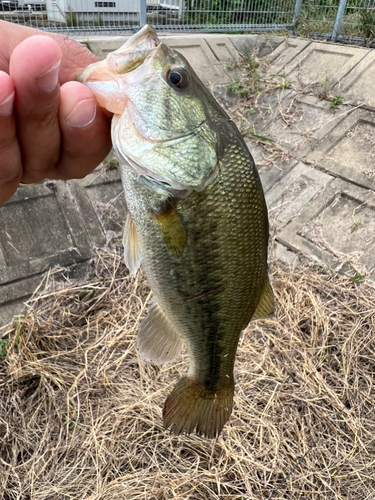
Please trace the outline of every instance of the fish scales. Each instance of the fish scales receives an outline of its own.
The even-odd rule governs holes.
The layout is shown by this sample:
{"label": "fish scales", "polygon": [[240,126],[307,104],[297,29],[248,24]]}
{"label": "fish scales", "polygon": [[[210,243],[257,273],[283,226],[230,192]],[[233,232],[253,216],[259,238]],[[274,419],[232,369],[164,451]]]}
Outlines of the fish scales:
{"label": "fish scales", "polygon": [[[135,273],[141,261],[154,295],[154,300],[141,326],[138,338],[138,350],[147,359],[159,362],[170,362],[178,355],[182,338],[188,347],[189,367],[187,375],[180,380],[166,401],[163,413],[165,426],[176,434],[194,432],[210,437],[218,436],[231,413],[234,387],[233,368],[240,334],[250,320],[269,315],[273,310],[273,298],[267,275],[268,222],[266,205],[259,177],[252,158],[235,125],[213,100],[191,69],[179,54],[164,48],[167,60],[178,61],[196,86],[184,101],[169,85],[156,88],[160,102],[148,91],[131,84],[125,90],[128,101],[122,114],[116,113],[112,125],[113,144],[122,164],[121,173],[129,215],[125,237],[129,265]],[[125,55],[142,40],[143,47],[147,47],[144,37],[149,36],[149,53],[160,47],[152,28],[146,27],[122,48]],[[197,102],[192,100],[196,93],[205,97]],[[160,55],[154,66],[164,60]],[[157,114],[157,128],[152,119]],[[146,55],[144,72],[148,71]],[[89,82],[90,77],[84,76],[83,81]]]}

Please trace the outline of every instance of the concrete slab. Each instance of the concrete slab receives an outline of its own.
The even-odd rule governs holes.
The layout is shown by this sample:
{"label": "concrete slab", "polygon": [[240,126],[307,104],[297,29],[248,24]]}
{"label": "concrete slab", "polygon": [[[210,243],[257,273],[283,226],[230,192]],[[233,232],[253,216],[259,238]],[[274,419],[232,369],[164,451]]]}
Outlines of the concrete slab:
{"label": "concrete slab", "polygon": [[304,164],[299,161],[296,166],[289,171],[285,176],[266,193],[266,201],[271,217],[279,229],[290,223],[296,217],[302,214],[307,208],[310,202],[319,195],[326,185],[333,181],[333,177]]}
{"label": "concrete slab", "polygon": [[230,39],[234,46],[238,51],[244,55],[251,54],[257,56],[258,58],[262,58],[268,55],[278,47],[285,39],[285,37],[269,34],[271,35],[233,35],[229,36]]}
{"label": "concrete slab", "polygon": [[248,138],[244,139],[252,155],[261,179],[264,192],[268,192],[280,179],[299,162],[293,158],[283,161],[278,160],[276,161],[273,160],[274,153],[266,150],[263,146]]}
{"label": "concrete slab", "polygon": [[270,124],[278,115],[280,106],[283,106],[282,102],[288,98],[292,91],[286,88],[273,89],[273,92],[262,92],[254,97],[253,112],[252,114],[247,114],[243,116],[243,121],[248,123],[249,127],[253,128],[267,137],[275,139],[270,133]]}
{"label": "concrete slab", "polygon": [[336,270],[362,274],[369,274],[375,267],[375,193],[336,178],[334,182],[328,183],[319,196],[296,218],[279,233],[277,237],[279,241],[295,250],[312,256],[320,262]]}
{"label": "concrete slab", "polygon": [[333,90],[333,93],[339,94],[337,93],[343,94],[345,101],[348,101],[355,105],[362,104],[369,106],[375,107],[375,90],[374,86],[375,80],[375,51],[372,50],[368,52],[364,58],[343,78],[341,80]]}
{"label": "concrete slab", "polygon": [[322,42],[312,42],[288,64],[285,70],[287,75],[292,81],[296,89],[305,89],[313,86],[322,88],[322,92],[330,90],[333,87],[360,61],[365,57],[370,49],[357,48],[346,46],[329,44]]}
{"label": "concrete slab", "polygon": [[218,38],[213,38],[205,40],[219,62],[226,63],[232,62],[237,60],[240,58],[239,54],[229,37],[222,37]]}
{"label": "concrete slab", "polygon": [[81,273],[80,268],[85,269],[87,261],[92,257],[94,246],[102,247],[114,239],[121,240],[126,210],[124,197],[118,169],[99,168],[83,180],[63,181],[47,181],[43,184],[20,187],[13,197],[0,208],[0,218],[2,222],[2,230],[0,234],[0,326],[10,320],[15,311],[21,312],[23,301],[30,297],[41,281],[43,273],[51,269],[65,268],[70,276]]}
{"label": "concrete slab", "polygon": [[[192,66],[205,85],[225,84],[233,80],[232,76],[228,74],[225,65],[230,59],[230,54],[237,56],[234,48],[229,40],[222,36],[219,41],[213,42],[213,46],[217,52],[216,54],[204,38],[185,39],[173,38],[166,38],[165,41],[168,45],[182,53]],[[221,63],[220,56],[224,59]]]}
{"label": "concrete slab", "polygon": [[311,40],[303,40],[295,38],[288,38],[278,46],[271,54],[269,58],[270,66],[270,73],[275,74],[281,73],[286,69],[284,68],[311,44]]}
{"label": "concrete slab", "polygon": [[277,142],[291,151],[301,158],[313,149],[319,141],[323,139],[330,131],[334,127],[353,111],[351,107],[339,106],[333,110],[329,102],[310,95],[303,95],[292,92],[274,107],[274,113],[269,123],[265,123],[263,126],[273,138],[276,138]]}
{"label": "concrete slab", "polygon": [[367,188],[375,189],[375,113],[359,109],[356,109],[341,122],[319,143],[314,151],[308,155],[308,159],[315,162],[325,170],[335,175],[354,183]]}
{"label": "concrete slab", "polygon": [[100,247],[108,243],[113,239],[121,239],[126,217],[126,205],[119,170],[118,168],[99,168],[83,179],[68,181],[80,212],[81,213],[88,233],[93,246]]}
{"label": "concrete slab", "polygon": [[[184,55],[205,84],[204,85],[229,83],[233,78],[229,75],[225,68],[225,63],[238,58],[238,54],[232,43],[228,37],[214,37],[206,39],[201,37],[181,37],[161,36],[160,39],[171,47],[176,49]],[[91,51],[100,58],[103,59],[111,52],[118,49],[126,40],[129,37],[119,37],[113,40],[112,39],[96,40],[86,40],[86,44]]]}
{"label": "concrete slab", "polygon": [[56,183],[47,182],[43,185],[28,186],[20,188],[14,196],[0,208],[0,219],[2,223],[2,230],[0,234],[0,285],[41,273],[56,265],[68,266],[89,258],[91,254],[91,246],[85,226],[77,210],[77,206],[68,185],[64,182]]}

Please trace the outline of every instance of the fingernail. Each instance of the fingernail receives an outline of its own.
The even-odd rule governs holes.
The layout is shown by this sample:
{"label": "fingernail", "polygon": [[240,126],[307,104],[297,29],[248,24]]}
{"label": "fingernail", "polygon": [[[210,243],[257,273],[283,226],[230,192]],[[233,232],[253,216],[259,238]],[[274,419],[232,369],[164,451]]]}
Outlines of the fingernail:
{"label": "fingernail", "polygon": [[1,104],[0,102],[0,115],[5,116],[7,116],[11,114],[13,110],[13,105],[15,94],[14,90]]}
{"label": "fingernail", "polygon": [[58,77],[60,66],[60,61],[54,65],[51,69],[42,75],[36,78],[35,81],[39,88],[45,92],[49,92],[53,91],[56,87],[58,83]]}
{"label": "fingernail", "polygon": [[73,110],[66,119],[66,123],[74,127],[84,127],[88,125],[95,120],[96,112],[96,105],[94,99],[86,99],[88,100],[83,100],[78,103]]}

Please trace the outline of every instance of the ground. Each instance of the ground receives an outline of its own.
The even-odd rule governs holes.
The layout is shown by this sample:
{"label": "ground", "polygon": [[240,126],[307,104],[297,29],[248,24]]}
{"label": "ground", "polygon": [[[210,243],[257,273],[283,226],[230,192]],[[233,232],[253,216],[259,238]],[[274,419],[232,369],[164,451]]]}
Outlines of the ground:
{"label": "ground", "polygon": [[[240,36],[173,41],[188,56],[193,53],[202,77],[236,120],[258,164],[269,208],[271,227],[270,274],[277,305],[275,317],[250,324],[241,337],[235,369],[236,387],[234,411],[221,436],[215,442],[195,436],[173,437],[163,429],[161,413],[164,400],[188,365],[186,352],[172,365],[160,366],[140,360],[135,347],[136,333],[151,293],[141,272],[134,280],[126,270],[122,258],[121,235],[125,209],[116,164],[111,160],[85,180],[26,187],[0,209],[5,230],[2,234],[0,258],[4,270],[1,294],[3,311],[19,313],[19,303],[37,287],[24,312],[3,329],[0,346],[0,496],[6,500],[99,499],[294,499],[375,499],[375,416],[373,412],[375,359],[374,255],[374,180],[373,103],[370,83],[374,77],[372,50],[290,39]],[[40,224],[31,226],[36,242],[34,250],[28,244],[28,213],[40,215],[54,209],[54,232]],[[12,229],[20,210],[26,224],[22,237]]]}

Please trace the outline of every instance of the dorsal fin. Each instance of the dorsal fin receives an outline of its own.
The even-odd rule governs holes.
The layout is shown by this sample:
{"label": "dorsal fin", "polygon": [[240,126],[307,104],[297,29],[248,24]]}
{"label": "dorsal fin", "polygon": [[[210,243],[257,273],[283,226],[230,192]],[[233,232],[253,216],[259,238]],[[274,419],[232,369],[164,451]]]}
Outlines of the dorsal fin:
{"label": "dorsal fin", "polygon": [[142,258],[139,246],[138,235],[133,221],[129,212],[127,214],[123,237],[124,257],[125,263],[129,270],[132,275],[135,276],[140,266]]}
{"label": "dorsal fin", "polygon": [[137,347],[140,354],[144,359],[158,363],[170,363],[177,357],[180,352],[182,345],[182,339],[164,312],[155,300],[151,304],[146,317],[142,322],[138,333],[137,342]]}
{"label": "dorsal fin", "polygon": [[251,322],[260,319],[264,319],[269,317],[273,315],[274,311],[274,297],[272,288],[269,282],[269,278],[267,277],[263,285],[260,298],[255,312],[252,317]]}

